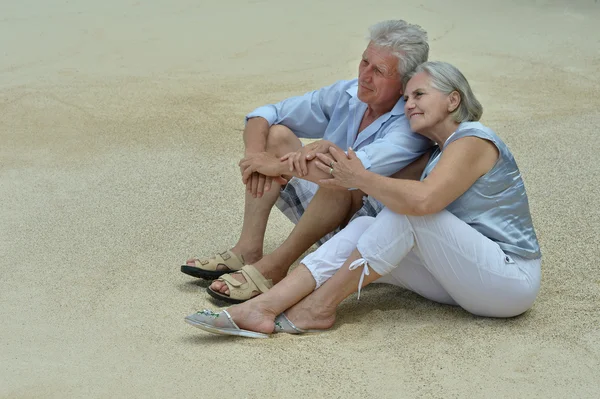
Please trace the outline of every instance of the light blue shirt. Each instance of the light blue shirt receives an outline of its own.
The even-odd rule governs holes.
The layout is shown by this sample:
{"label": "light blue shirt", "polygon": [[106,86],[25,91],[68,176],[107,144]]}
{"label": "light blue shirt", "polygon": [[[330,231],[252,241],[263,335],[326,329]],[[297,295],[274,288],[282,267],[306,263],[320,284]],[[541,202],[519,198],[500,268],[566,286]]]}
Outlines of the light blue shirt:
{"label": "light blue shirt", "polygon": [[354,150],[365,168],[375,173],[388,176],[405,167],[425,152],[432,144],[428,139],[411,131],[408,121],[404,114],[404,99],[400,99],[391,111],[382,115],[356,136],[362,119],[368,105],[357,98],[358,84],[356,79],[349,81],[339,81],[329,86],[296,97],[292,97],[275,104],[267,105],[258,108],[246,116],[246,120],[255,117],[262,117],[268,121],[269,125],[280,124],[290,128],[298,138],[324,139],[332,142],[344,150],[350,147]]}

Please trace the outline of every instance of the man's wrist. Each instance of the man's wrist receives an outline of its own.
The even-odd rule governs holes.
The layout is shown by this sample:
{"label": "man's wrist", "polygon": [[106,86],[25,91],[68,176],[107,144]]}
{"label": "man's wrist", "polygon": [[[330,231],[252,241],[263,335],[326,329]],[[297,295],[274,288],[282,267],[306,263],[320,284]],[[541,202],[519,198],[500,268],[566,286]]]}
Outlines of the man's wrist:
{"label": "man's wrist", "polygon": [[256,154],[260,153],[265,152],[265,148],[258,147],[252,148],[254,147],[249,147],[245,149],[245,156],[247,156],[252,154]]}
{"label": "man's wrist", "polygon": [[281,176],[287,174],[289,174],[289,166],[287,162],[283,161],[284,162],[277,160],[278,164],[278,175]]}

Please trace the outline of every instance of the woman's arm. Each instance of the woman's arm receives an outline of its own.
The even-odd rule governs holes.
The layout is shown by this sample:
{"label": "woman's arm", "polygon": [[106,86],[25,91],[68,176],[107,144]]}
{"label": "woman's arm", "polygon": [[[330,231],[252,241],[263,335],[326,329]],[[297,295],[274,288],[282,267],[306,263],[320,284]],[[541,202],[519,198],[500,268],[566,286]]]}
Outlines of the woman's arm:
{"label": "woman's arm", "polygon": [[[349,150],[350,158],[336,150],[330,150],[337,162],[333,178],[322,181],[321,185],[328,185],[348,187],[355,187],[374,197],[394,212],[409,215],[423,215],[436,213],[444,209],[473,185],[477,179],[489,171],[494,165],[498,158],[498,151],[494,144],[486,140],[475,137],[466,137],[454,141],[445,148],[436,166],[424,181],[413,181],[406,178],[396,179],[381,176],[367,171],[357,165],[355,154]],[[415,177],[417,170],[413,170],[410,174],[411,179]]]}
{"label": "woman's arm", "polygon": [[433,149],[428,151],[421,156],[410,164],[402,169],[391,175],[390,178],[396,179],[400,179],[413,180],[419,181],[422,174],[428,162],[433,151]]}

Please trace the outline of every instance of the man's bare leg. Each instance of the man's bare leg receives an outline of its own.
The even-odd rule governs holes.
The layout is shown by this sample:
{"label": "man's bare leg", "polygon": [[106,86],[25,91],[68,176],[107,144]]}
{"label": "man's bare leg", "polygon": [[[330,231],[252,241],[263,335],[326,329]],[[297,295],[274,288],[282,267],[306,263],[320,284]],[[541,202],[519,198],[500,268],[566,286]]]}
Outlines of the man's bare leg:
{"label": "man's bare leg", "polygon": [[[362,199],[363,193],[357,190],[353,191],[320,188],[309,204],[301,218],[286,240],[272,253],[265,256],[259,261],[253,264],[264,277],[272,280],[276,283],[282,280],[287,274],[289,268],[293,263],[297,259],[319,239],[339,226],[348,222],[351,217],[362,205]],[[225,283],[215,280],[211,285],[211,289],[229,296],[229,289]],[[234,277],[242,282],[246,279],[239,273],[234,273]]]}
{"label": "man's bare leg", "polygon": [[[245,198],[244,217],[242,229],[239,240],[231,250],[235,254],[244,258],[245,263],[254,264],[262,258],[263,250],[264,237],[270,212],[279,195],[281,185],[273,181],[270,190],[265,192],[260,197],[254,198],[252,194],[247,191],[245,193]],[[267,143],[266,151],[278,157],[280,157],[290,152],[297,151],[302,145],[299,139],[295,136],[291,130],[286,127],[279,125],[275,125],[270,128]],[[195,259],[188,259],[187,264],[193,266],[195,263]]]}

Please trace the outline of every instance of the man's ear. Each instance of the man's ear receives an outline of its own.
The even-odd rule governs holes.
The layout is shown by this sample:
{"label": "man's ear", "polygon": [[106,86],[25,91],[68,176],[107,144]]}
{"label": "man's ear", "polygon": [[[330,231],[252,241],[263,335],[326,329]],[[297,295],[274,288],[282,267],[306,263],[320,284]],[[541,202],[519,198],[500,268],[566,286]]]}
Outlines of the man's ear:
{"label": "man's ear", "polygon": [[455,111],[459,106],[461,102],[461,97],[459,92],[455,91],[454,91],[448,95],[448,102],[449,100],[448,107],[448,112],[451,113]]}
{"label": "man's ear", "polygon": [[400,82],[399,80],[400,86],[400,90],[399,88],[400,96],[403,97],[404,93],[404,89],[405,83],[404,85],[403,79],[404,78],[400,77]]}

